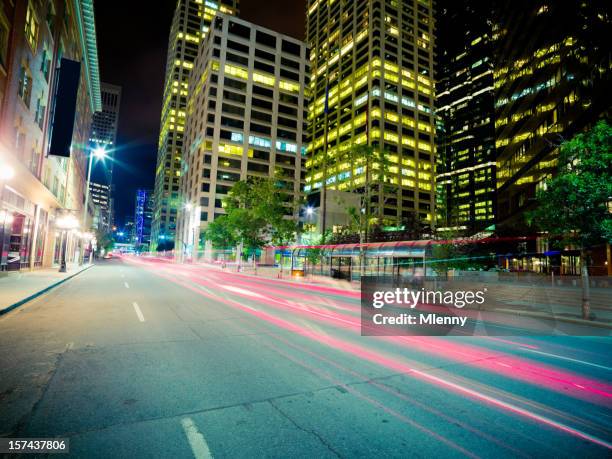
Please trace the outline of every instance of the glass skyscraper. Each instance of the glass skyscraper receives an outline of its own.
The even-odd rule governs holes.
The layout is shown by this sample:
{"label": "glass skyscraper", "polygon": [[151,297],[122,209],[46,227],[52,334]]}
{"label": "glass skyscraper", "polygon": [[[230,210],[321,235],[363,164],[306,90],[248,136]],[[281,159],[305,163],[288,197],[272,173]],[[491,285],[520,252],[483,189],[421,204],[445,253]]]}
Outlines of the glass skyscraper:
{"label": "glass skyscraper", "polygon": [[[382,223],[394,225],[415,214],[424,221],[433,222],[435,189],[434,92],[434,7],[430,0],[401,1],[393,0],[309,0],[307,8],[306,39],[310,49],[311,79],[309,87],[310,99],[308,110],[308,151],[305,193],[332,190],[363,192],[367,179],[378,184],[371,189],[369,215]],[[371,160],[356,152],[360,146],[370,146]]]}

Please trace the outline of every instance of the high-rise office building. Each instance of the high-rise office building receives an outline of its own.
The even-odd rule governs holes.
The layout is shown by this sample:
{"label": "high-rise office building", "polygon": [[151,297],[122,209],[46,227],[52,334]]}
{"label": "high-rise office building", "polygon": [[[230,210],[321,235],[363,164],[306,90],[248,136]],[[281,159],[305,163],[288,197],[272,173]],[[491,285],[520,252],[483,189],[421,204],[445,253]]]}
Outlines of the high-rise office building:
{"label": "high-rise office building", "polygon": [[136,193],[135,212],[134,220],[135,224],[135,238],[134,242],[137,250],[143,249],[147,249],[150,243],[151,233],[151,225],[153,210],[153,201],[152,190],[146,189],[138,189]]}
{"label": "high-rise office building", "polygon": [[532,204],[538,188],[545,186],[545,180],[555,173],[560,143],[593,124],[598,118],[610,116],[611,96],[609,91],[612,71],[609,41],[612,34],[609,2],[601,0],[590,1],[570,0],[553,2],[520,0],[499,7],[495,17],[494,34],[496,51],[495,82],[498,223],[507,228],[524,231],[524,212]]}
{"label": "high-rise office building", "polygon": [[112,209],[111,190],[111,185],[104,183],[99,183],[91,181],[90,184],[90,195],[92,203],[99,209],[98,214],[99,217],[97,222],[94,222],[94,226],[100,230],[105,232],[109,232],[112,225],[111,213]]}
{"label": "high-rise office building", "polygon": [[94,114],[91,128],[90,143],[94,147],[99,146],[111,149],[115,146],[116,142],[121,96],[121,87],[114,85],[102,82],[101,89],[102,111],[98,112]]}
{"label": "high-rise office building", "polygon": [[159,239],[166,241],[173,240],[176,229],[177,210],[181,204],[181,198],[179,194],[179,185],[182,163],[183,136],[185,125],[185,112],[187,104],[189,75],[198,52],[199,43],[208,31],[212,19],[217,12],[236,14],[238,9],[238,0],[178,0],[171,25],[164,86],[154,194],[155,209],[153,218],[152,239],[152,248],[155,249]]}
{"label": "high-rise office building", "polygon": [[112,177],[114,149],[116,145],[116,141],[119,117],[119,113],[121,98],[121,87],[107,83],[101,82],[101,89],[102,111],[94,113],[89,141],[90,148],[103,148],[107,150],[110,161],[108,161],[102,169],[106,172],[106,177],[101,177],[99,173],[93,176],[95,180],[100,181],[104,178],[106,183],[112,184]]}
{"label": "high-rise office building", "polygon": [[[432,222],[434,215],[435,178],[434,65],[434,8],[432,0],[418,0],[399,2],[395,0],[370,0],[336,1],[309,0],[307,8],[306,36],[310,52],[311,71],[308,129],[309,140],[305,192],[316,192],[328,189],[362,192],[367,179],[378,183],[371,194],[369,215],[394,225],[415,214],[422,220]],[[355,157],[352,153],[360,145],[369,145],[379,152],[384,152],[384,167],[378,161],[366,158],[369,154]],[[367,171],[368,162],[372,169]]]}
{"label": "high-rise office building", "polygon": [[443,0],[437,2],[437,69],[436,74],[437,116],[439,120],[438,137],[437,192],[437,229],[455,231],[465,234],[473,234],[491,226],[495,221],[495,184],[496,174],[495,149],[492,20],[492,5],[491,1],[473,0],[459,2],[451,0]]}
{"label": "high-rise office building", "polygon": [[295,215],[297,209],[292,205],[300,196],[303,182],[302,163],[305,113],[304,109],[305,91],[309,69],[305,43],[228,15],[218,13],[208,34],[202,43],[191,72],[184,141],[184,161],[187,169],[181,178],[182,194],[188,206],[179,210],[179,227],[177,233],[177,241],[182,249],[188,251],[202,249],[201,229],[223,212],[222,200],[237,181],[255,177],[277,177],[285,183],[288,197],[287,216]]}

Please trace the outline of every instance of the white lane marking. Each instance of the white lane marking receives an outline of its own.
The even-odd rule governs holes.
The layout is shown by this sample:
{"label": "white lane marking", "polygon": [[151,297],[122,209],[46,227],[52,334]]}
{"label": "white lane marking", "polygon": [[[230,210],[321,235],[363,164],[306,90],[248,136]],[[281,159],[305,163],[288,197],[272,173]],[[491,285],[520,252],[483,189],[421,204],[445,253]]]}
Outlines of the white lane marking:
{"label": "white lane marking", "polygon": [[184,431],[192,450],[193,454],[196,459],[212,459],[213,457],[206,441],[191,418],[187,417],[180,420]]}
{"label": "white lane marking", "polygon": [[139,305],[135,302],[133,302],[133,306],[138,317],[141,322],[144,322],[145,320],[141,310],[140,311]]}
{"label": "white lane marking", "polygon": [[120,275],[122,276],[120,277],[125,278],[125,275],[123,274]]}
{"label": "white lane marking", "polygon": [[66,346],[66,350],[72,350],[74,345],[74,342],[68,342]]}
{"label": "white lane marking", "polygon": [[612,368],[605,366],[589,362],[558,355],[557,355],[522,347],[519,349],[551,357],[560,359],[591,366],[607,370],[612,372]]}
{"label": "white lane marking", "polygon": [[511,368],[511,365],[506,364],[501,362],[496,362],[498,365],[506,367]]}
{"label": "white lane marking", "polygon": [[126,288],[130,289],[128,288],[130,288],[128,283],[126,282],[124,282],[125,289]]}
{"label": "white lane marking", "polygon": [[221,285],[219,286],[223,288],[230,291],[244,295],[260,298],[265,298],[264,296],[252,291],[229,285]]}
{"label": "white lane marking", "polygon": [[247,305],[242,304],[241,306],[254,311],[258,311],[259,310],[255,308]]}

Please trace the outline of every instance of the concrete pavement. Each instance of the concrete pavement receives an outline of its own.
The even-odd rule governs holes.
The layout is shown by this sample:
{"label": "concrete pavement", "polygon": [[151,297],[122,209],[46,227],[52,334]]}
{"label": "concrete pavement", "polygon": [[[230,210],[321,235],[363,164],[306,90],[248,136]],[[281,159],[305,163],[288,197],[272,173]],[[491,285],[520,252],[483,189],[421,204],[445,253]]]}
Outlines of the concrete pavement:
{"label": "concrete pavement", "polygon": [[116,261],[102,263],[29,304],[0,318],[0,435],[15,437],[70,437],[72,457],[375,457],[518,457],[609,457],[612,438],[611,339],[598,337],[480,338],[361,337],[355,323],[359,316],[359,298],[334,289],[235,276],[203,267]]}
{"label": "concrete pavement", "polygon": [[0,278],[0,315],[1,315],[13,309],[58,285],[78,274],[82,271],[91,267],[93,265],[87,264],[79,266],[77,263],[68,263],[66,273],[60,273],[57,267],[52,268],[38,269],[31,271],[12,272]]}

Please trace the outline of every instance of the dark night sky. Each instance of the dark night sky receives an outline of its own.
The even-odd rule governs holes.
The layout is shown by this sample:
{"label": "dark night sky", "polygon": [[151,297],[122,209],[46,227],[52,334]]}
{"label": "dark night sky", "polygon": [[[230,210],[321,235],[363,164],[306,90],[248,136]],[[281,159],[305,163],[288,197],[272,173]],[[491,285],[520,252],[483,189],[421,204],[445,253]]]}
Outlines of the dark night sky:
{"label": "dark night sky", "polygon": [[[102,81],[120,85],[123,89],[119,120],[116,160],[114,170],[115,196],[115,220],[121,226],[125,216],[133,214],[136,188],[153,188],[164,74],[169,30],[176,0],[156,0],[153,7],[144,7],[144,2],[132,0],[98,0],[95,5],[99,60]],[[303,40],[304,30],[305,0],[242,0],[240,6],[241,18]]]}

